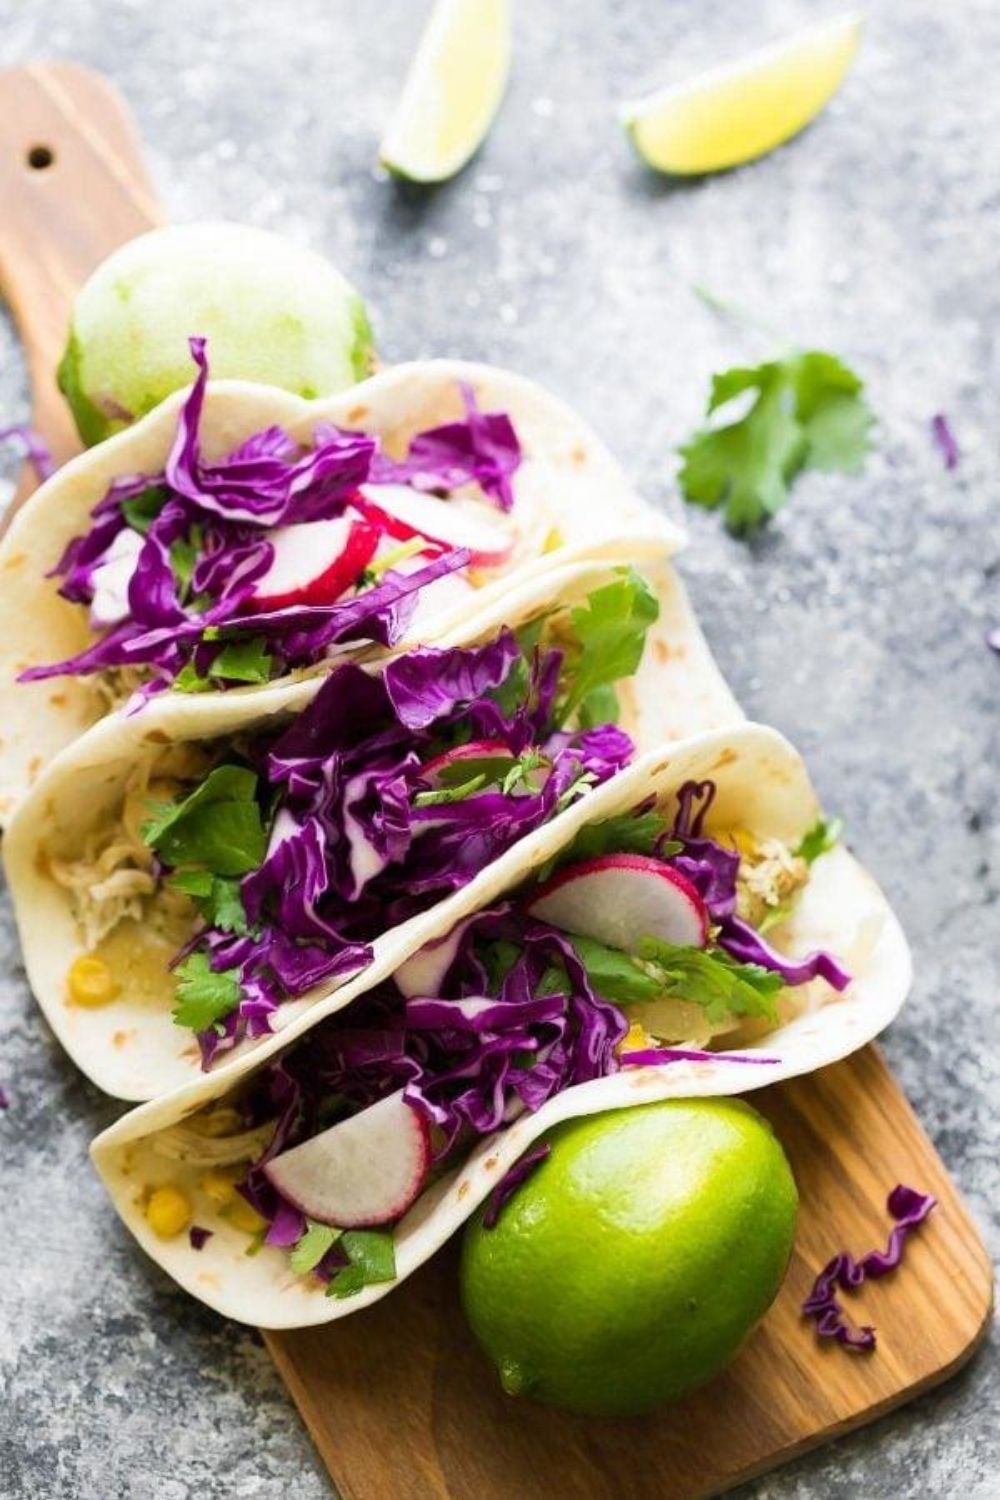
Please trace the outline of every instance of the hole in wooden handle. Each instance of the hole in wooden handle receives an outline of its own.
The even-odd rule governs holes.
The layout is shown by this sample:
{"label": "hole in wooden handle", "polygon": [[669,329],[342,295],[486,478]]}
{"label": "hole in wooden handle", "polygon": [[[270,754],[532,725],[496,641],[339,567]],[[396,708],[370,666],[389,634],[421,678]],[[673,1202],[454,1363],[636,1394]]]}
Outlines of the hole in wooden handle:
{"label": "hole in wooden handle", "polygon": [[29,149],[26,156],[27,165],[33,170],[45,170],[52,166],[55,160],[55,153],[49,146],[42,144],[36,144]]}

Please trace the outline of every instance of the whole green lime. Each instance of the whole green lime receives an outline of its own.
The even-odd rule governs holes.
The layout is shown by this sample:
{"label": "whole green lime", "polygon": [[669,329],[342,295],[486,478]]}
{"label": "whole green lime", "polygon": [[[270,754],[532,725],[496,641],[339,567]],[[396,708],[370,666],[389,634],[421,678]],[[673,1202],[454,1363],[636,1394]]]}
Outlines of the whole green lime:
{"label": "whole green lime", "polygon": [[552,1151],[506,1204],[494,1229],[483,1228],[481,1211],[465,1231],[461,1272],[463,1305],[476,1337],[497,1367],[505,1390],[578,1412],[612,1416],[631,1415],[679,1398],[717,1373],[732,1357],[773,1300],[784,1277],[794,1237],[798,1194],[787,1159],[769,1124],[744,1102],[727,1100],[670,1100],[586,1117],[557,1126],[544,1137]]}
{"label": "whole green lime", "polygon": [[230,223],[209,223],[156,229],[125,244],[98,267],[77,295],[58,379],[84,443],[94,444],[153,408],[173,391],[191,383],[194,373],[187,342],[190,335],[206,335],[212,375],[272,384],[308,398],[336,393],[369,374],[374,354],[371,330],[361,297],[335,267],[317,253],[263,230]]}

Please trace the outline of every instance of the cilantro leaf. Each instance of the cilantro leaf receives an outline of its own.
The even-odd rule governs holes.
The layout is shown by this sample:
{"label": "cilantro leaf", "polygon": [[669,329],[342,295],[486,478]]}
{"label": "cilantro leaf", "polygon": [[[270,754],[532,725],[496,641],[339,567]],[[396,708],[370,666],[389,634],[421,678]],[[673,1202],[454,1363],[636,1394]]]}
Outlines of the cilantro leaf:
{"label": "cilantro leaf", "polygon": [[593,591],[584,603],[570,611],[570,638],[565,646],[562,677],[566,687],[557,714],[559,722],[565,722],[578,712],[584,715],[590,725],[598,721],[594,713],[606,709],[610,685],[633,674],[641,661],[647,629],[659,616],[659,604],[654,592],[644,578],[632,568],[624,569],[609,583]]}
{"label": "cilantro leaf", "polygon": [[340,1242],[349,1258],[350,1264],[334,1276],[327,1289],[327,1294],[340,1298],[354,1295],[366,1286],[395,1280],[396,1271],[393,1234],[382,1231],[351,1230],[344,1233]]}
{"label": "cilantro leaf", "polygon": [[154,817],[143,826],[142,834],[145,841],[169,866],[199,866],[219,876],[241,876],[256,868],[265,856],[266,836],[256,798],[257,776],[250,769],[232,765],[218,766],[185,800],[154,810]]}
{"label": "cilantro leaf", "polygon": [[661,983],[621,950],[609,947],[593,939],[572,934],[570,941],[587,970],[593,988],[606,999],[624,1004],[655,1000],[664,994]]}
{"label": "cilantro leaf", "polygon": [[794,851],[795,855],[802,858],[810,865],[821,855],[836,846],[840,839],[843,831],[843,821],[838,817],[828,820],[821,818],[806,833]]}
{"label": "cilantro leaf", "polygon": [[624,853],[657,854],[664,858],[681,850],[680,842],[665,840],[669,826],[661,814],[655,811],[619,814],[600,822],[588,824],[581,828],[567,846],[537,870],[536,879],[539,884],[548,878],[556,867],[597,857],[607,853]]}
{"label": "cilantro leaf", "polygon": [[191,896],[207,925],[240,935],[246,935],[250,930],[242,900],[239,880],[213,876],[208,870],[180,870],[167,877],[166,884]]}
{"label": "cilantro leaf", "polygon": [[341,1230],[328,1225],[307,1220],[307,1229],[294,1246],[290,1255],[290,1267],[294,1274],[304,1275],[312,1271],[342,1234]]}
{"label": "cilantro leaf", "polygon": [[206,1030],[222,1019],[238,1005],[240,998],[240,986],[235,973],[230,971],[215,972],[211,970],[207,953],[195,952],[182,962],[175,971],[177,978],[177,1003],[173,1011],[173,1018],[176,1024],[198,1031]]}
{"label": "cilantro leaf", "polygon": [[171,691],[190,693],[203,692],[210,690],[212,685],[208,677],[202,676],[198,671],[193,660],[186,663],[174,679],[171,685]]}
{"label": "cilantro leaf", "polygon": [[455,803],[465,799],[481,789],[486,781],[485,775],[479,774],[458,785],[441,787],[416,794],[413,799],[414,807],[423,807]]}
{"label": "cilantro leaf", "polygon": [[264,637],[252,636],[245,639],[232,641],[226,644],[208,669],[208,675],[215,679],[252,683],[263,683],[270,680],[273,667],[273,658],[268,649],[268,643]]}
{"label": "cilantro leaf", "polygon": [[638,956],[657,980],[659,996],[670,996],[702,1006],[710,1023],[724,1021],[733,1016],[761,1016],[773,1021],[777,1017],[772,998],[784,985],[781,976],[755,964],[739,962],[720,949],[701,949],[668,943],[647,937],[639,944]]}
{"label": "cilantro leaf", "polygon": [[178,594],[182,601],[186,598],[189,592],[194,569],[199,557],[202,541],[202,529],[197,525],[192,527],[189,537],[176,539],[169,548],[170,563],[177,583]]}
{"label": "cilantro leaf", "polygon": [[124,499],[120,503],[121,512],[130,527],[145,536],[170,496],[166,488],[158,486],[151,486],[137,495]]}
{"label": "cilantro leaf", "polygon": [[812,349],[753,367],[736,367],[714,377],[707,409],[708,417],[743,394],[754,397],[744,415],[728,423],[701,429],[679,450],[683,461],[678,480],[687,501],[713,509],[724,503],[727,527],[737,535],[751,534],[788,502],[790,484],[802,469],[837,470],[852,474],[860,471],[869,450],[873,415],[863,396],[863,383],[846,365],[829,353]]}

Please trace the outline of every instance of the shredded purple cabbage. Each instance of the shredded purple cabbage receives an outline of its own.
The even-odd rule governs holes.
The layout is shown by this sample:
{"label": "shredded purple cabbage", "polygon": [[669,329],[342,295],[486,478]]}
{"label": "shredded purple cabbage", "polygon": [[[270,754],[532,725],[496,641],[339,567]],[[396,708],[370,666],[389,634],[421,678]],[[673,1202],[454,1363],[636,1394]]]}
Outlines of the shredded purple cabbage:
{"label": "shredded purple cabbage", "polygon": [[[506,414],[479,412],[471,388],[462,386],[466,418],[415,436],[405,460],[390,460],[375,437],[322,424],[313,431],[313,447],[303,450],[277,426],[253,435],[221,460],[207,460],[201,447],[200,427],[209,373],[205,339],[189,340],[198,376],[180,409],[175,439],[162,474],[126,476],[116,481],[94,509],[90,531],[72,540],[53,570],[62,597],[89,608],[97,637],[87,649],[67,661],[32,667],[21,675],[26,682],[129,665],[146,671],[157,686],[170,685],[186,667],[214,687],[247,680],[221,656],[227,644],[252,638],[266,646],[268,676],[318,662],[334,644],[370,641],[392,647],[406,632],[422,590],[469,565],[470,553],[426,538],[416,567],[392,568],[373,584],[358,557],[356,577],[337,581],[341,592],[329,602],[257,607],[258,588],[275,559],[275,529],[346,517],[367,529],[374,547],[378,538],[371,522],[352,506],[364,481],[389,475],[397,482],[443,493],[473,482],[503,511],[513,506],[511,482],[521,460],[520,446]],[[108,581],[122,569],[128,585],[105,597]]]}
{"label": "shredded purple cabbage", "polygon": [[837,1289],[848,1291],[857,1289],[868,1279],[878,1279],[896,1269],[902,1261],[906,1241],[911,1233],[922,1224],[936,1204],[935,1197],[898,1183],[888,1195],[887,1208],[895,1223],[885,1250],[873,1250],[857,1261],[846,1251],[834,1256],[817,1276],[812,1291],[801,1307],[803,1316],[815,1319],[817,1336],[833,1339],[855,1352],[869,1352],[876,1348],[875,1327],[867,1325],[856,1328],[851,1325],[837,1298]]}
{"label": "shredded purple cabbage", "polygon": [[44,439],[27,424],[16,424],[0,429],[0,442],[16,441],[23,447],[25,457],[32,465],[39,481],[44,481],[54,474],[57,467],[50,449]]}
{"label": "shredded purple cabbage", "polygon": [[192,1249],[199,1251],[203,1248],[208,1239],[212,1237],[213,1231],[201,1226],[193,1225],[189,1229],[189,1242]]}
{"label": "shredded purple cabbage", "polygon": [[[534,688],[546,668],[535,661],[526,695],[508,715],[488,694],[504,685],[524,659],[512,633],[504,630],[495,640],[471,649],[419,650],[393,661],[378,675],[347,662],[328,675],[314,699],[283,733],[253,748],[264,796],[279,802],[264,860],[241,883],[241,899],[253,935],[206,929],[180,955],[203,950],[213,970],[237,972],[241,994],[238,1009],[201,1037],[204,1066],[245,1036],[267,1033],[277,1006],[323,980],[344,979],[371,962],[373,938],[465,884],[514,844],[555,816],[575,791],[607,780],[631,760],[634,749],[629,737],[612,725],[577,731],[554,730],[538,714]],[[494,752],[508,758],[513,770],[525,750],[533,754],[533,778],[506,790],[495,781],[453,800],[440,801],[424,767],[477,734],[480,722],[488,722]]]}
{"label": "shredded purple cabbage", "polygon": [[715,940],[718,946],[740,962],[755,964],[779,975],[787,985],[797,986],[819,977],[840,993],[851,983],[851,977],[829,953],[817,951],[800,960],[791,959],[774,950],[752,926],[736,914],[739,853],[723,847],[704,834],[702,826],[716,794],[715,783],[688,781],[678,791],[678,810],[668,838],[682,842],[682,851],[666,857],[665,862],[683,873],[694,885],[704,900],[712,922],[718,926]]}
{"label": "shredded purple cabbage", "polygon": [[933,439],[941,455],[946,469],[951,470],[957,466],[960,460],[960,450],[947,418],[943,413],[938,413],[931,419],[931,430]]}
{"label": "shredded purple cabbage", "polygon": [[698,1049],[682,1049],[670,1047],[641,1048],[624,1053],[621,1060],[624,1066],[660,1065],[678,1061],[704,1061],[708,1060],[758,1065],[776,1065],[782,1060],[777,1057],[764,1057],[739,1053],[714,1052]]}
{"label": "shredded purple cabbage", "polygon": [[495,1228],[503,1209],[517,1190],[523,1183],[551,1153],[551,1145],[547,1143],[538,1143],[533,1147],[512,1166],[492,1191],[488,1199],[482,1220],[482,1227],[490,1231]]}

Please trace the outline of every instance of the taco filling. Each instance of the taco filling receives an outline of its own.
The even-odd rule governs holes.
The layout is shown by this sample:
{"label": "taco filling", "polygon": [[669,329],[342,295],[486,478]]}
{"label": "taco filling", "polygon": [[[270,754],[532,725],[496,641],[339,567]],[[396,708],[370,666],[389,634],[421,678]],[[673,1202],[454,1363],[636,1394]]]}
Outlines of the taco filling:
{"label": "taco filling", "polygon": [[806,884],[811,860],[830,846],[822,824],[794,850],[736,829],[707,836],[702,826],[716,789],[710,780],[682,786],[673,818],[644,807],[583,829],[567,849],[508,900],[459,923],[447,937],[416,952],[390,979],[324,1021],[223,1100],[153,1138],[161,1166],[143,1194],[145,1216],[157,1234],[170,1234],[163,1207],[183,1205],[176,1227],[218,1214],[262,1243],[288,1250],[290,1269],[340,1298],[395,1277],[393,1227],[429,1186],[480,1141],[568,1089],[631,1067],[723,1056],[752,1065],[777,1061],[742,1047],[851,982],[842,965],[825,951],[790,959],[760,935],[771,914],[776,932]]}
{"label": "taco filling", "polygon": [[212,743],[187,742],[152,751],[133,769],[115,817],[91,831],[82,848],[46,850],[47,871],[71,896],[85,950],[69,967],[69,1002],[92,1006],[139,989],[150,961],[176,999],[174,1020],[198,1034],[204,1064],[248,1035],[265,1035],[279,1006],[323,981],[338,984],[372,962],[374,940],[468,883],[489,863],[631,761],[635,746],[618,724],[615,684],[635,672],[659,607],[641,576],[623,568],[578,604],[567,604],[470,649],[422,649],[396,657],[377,670],[346,662],[333,670],[305,710],[285,726]]}
{"label": "taco filling", "polygon": [[519,440],[506,413],[479,411],[471,387],[461,386],[466,417],[417,434],[402,458],[390,457],[376,437],[320,423],[305,450],[278,426],[256,433],[218,462],[204,458],[199,432],[209,371],[203,338],[189,341],[199,374],[179,413],[176,437],[162,473],[118,478],[93,511],[90,532],[73,538],[53,571],[63,598],[87,608],[96,642],[69,661],[31,667],[20,680],[99,673],[108,696],[116,702],[138,687],[192,692],[266,682],[291,670],[312,667],[351,644],[393,645],[412,629],[417,612],[459,610],[514,552],[520,543],[511,481],[522,460]]}

